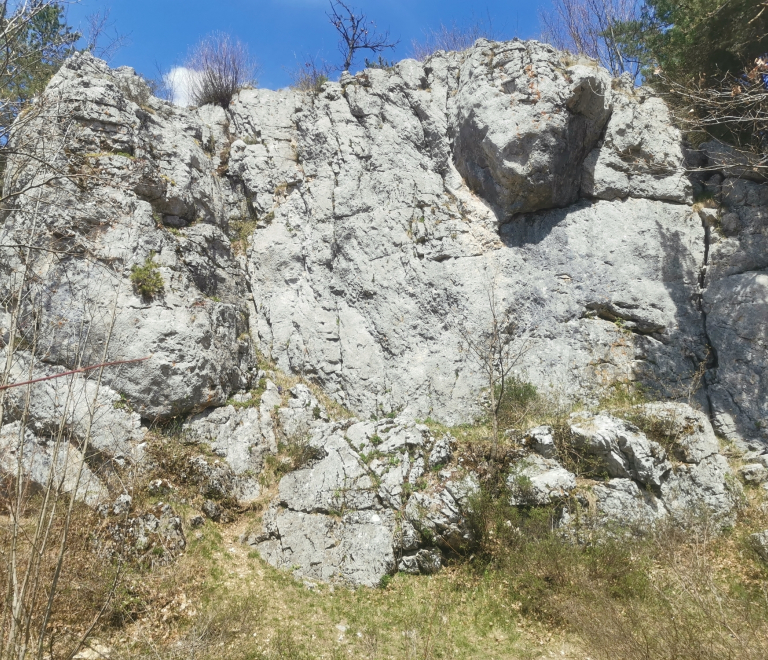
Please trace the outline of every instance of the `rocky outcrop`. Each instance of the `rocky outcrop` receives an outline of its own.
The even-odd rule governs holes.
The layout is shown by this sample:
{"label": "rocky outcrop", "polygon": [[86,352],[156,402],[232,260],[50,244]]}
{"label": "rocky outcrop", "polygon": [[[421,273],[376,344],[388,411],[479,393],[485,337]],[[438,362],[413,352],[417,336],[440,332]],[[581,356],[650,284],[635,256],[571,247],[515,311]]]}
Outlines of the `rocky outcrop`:
{"label": "rocky outcrop", "polygon": [[[94,473],[140,461],[149,424],[180,418],[184,441],[201,447],[185,466],[213,518],[225,499],[252,502],[262,495],[259,474],[284,443],[292,443],[291,471],[280,479],[278,495],[249,541],[271,562],[310,578],[372,585],[392,570],[432,572],[447,554],[464,552],[475,542],[465,514],[479,477],[458,467],[453,440],[413,421],[430,417],[449,424],[472,421],[482,410],[482,370],[464,344],[465,333],[481,335],[494,314],[514,318],[515,376],[556,400],[592,405],[618,385],[640,384],[660,399],[695,400],[707,414],[666,402],[636,413],[664,421],[658,434],[604,413],[572,418],[567,437],[591,469],[577,479],[550,428],[529,430],[529,451],[506,475],[513,504],[560,506],[567,527],[589,521],[646,527],[670,516],[683,522],[695,508],[726,522],[733,513],[727,467],[708,421],[742,448],[762,449],[768,440],[766,229],[764,184],[716,172],[693,182],[709,201],[694,207],[680,136],[660,99],[586,61],[576,61],[539,42],[479,42],[465,51],[344,76],[315,93],[243,89],[227,108],[176,108],[151,96],[145,83],[128,68],[112,70],[86,52],[67,61],[11,138],[26,147],[5,168],[4,189],[15,200],[0,227],[0,338],[9,380],[32,379],[103,361],[150,358],[104,370],[100,380],[84,375],[36,384],[28,391],[10,391],[3,401],[3,433],[24,419],[17,443],[48,447],[57,427],[66,429],[69,452],[89,443],[88,455],[75,457]],[[354,420],[332,421],[307,385],[283,392],[256,368],[258,351],[288,374],[301,375],[358,415]],[[719,168],[721,150],[705,146],[698,155],[704,168]],[[135,526],[137,539],[156,523],[149,519]],[[37,463],[22,468],[34,481]]]}
{"label": "rocky outcrop", "polygon": [[705,415],[685,404],[669,404],[640,405],[633,413],[652,431],[659,441],[652,440],[635,425],[607,414],[575,414],[571,416],[569,443],[583,462],[584,475],[606,479],[590,484],[574,495],[581,513],[577,515],[572,505],[566,508],[563,521],[566,526],[586,524],[593,527],[617,526],[621,528],[650,529],[658,521],[670,517],[682,526],[705,521],[721,526],[733,524],[738,494],[728,462],[721,453],[711,425]]}
{"label": "rocky outcrop", "polygon": [[[104,383],[124,396],[134,410],[147,419],[163,418],[223,403],[233,389],[247,386],[252,358],[251,344],[247,339],[249,306],[245,302],[247,286],[226,234],[222,182],[215,172],[219,160],[204,150],[213,129],[204,129],[201,117],[219,128],[225,121],[224,112],[211,109],[195,116],[151,97],[144,82],[130,69],[111,70],[87,54],[70,59],[53,79],[22,133],[12,139],[30,142],[41,151],[47,166],[38,167],[21,154],[6,168],[6,193],[29,190],[15,198],[17,207],[0,229],[0,295],[5,299],[22,298],[17,337],[36,348],[44,362],[70,367],[104,361],[152,356],[150,360],[105,371]],[[156,292],[144,296],[131,278],[133,268],[145,265],[153,261],[163,286]],[[53,177],[57,185],[42,185]]]}
{"label": "rocky outcrop", "polygon": [[[284,476],[279,483],[279,494],[264,517],[263,529],[245,538],[273,565],[292,569],[296,575],[306,578],[376,586],[383,576],[394,572],[401,563],[411,571],[423,563],[431,571],[440,565],[440,548],[448,550],[470,536],[455,494],[461,492],[455,469],[442,475],[439,483],[430,478],[429,465],[439,466],[449,458],[449,437],[435,438],[427,427],[398,419],[375,422],[348,421],[343,423],[316,421],[306,442],[314,449],[308,464]],[[429,558],[418,550],[425,545]]]}
{"label": "rocky outcrop", "polygon": [[[31,251],[31,267],[47,284],[35,290],[35,324],[22,323],[24,333],[40,332],[47,362],[70,366],[77,356],[89,362],[109,334],[108,357],[153,357],[107,374],[107,382],[145,419],[168,417],[220,404],[253,380],[251,343],[286,371],[310,376],[333,397],[364,416],[395,411],[457,423],[476,415],[482,380],[470,354],[460,350],[459,320],[478,333],[489,322],[489,287],[499,308],[514,308],[522,351],[518,375],[563,399],[593,400],[615,383],[642,382],[662,396],[690,395],[702,370],[712,366],[699,402],[712,407],[720,430],[736,439],[759,440],[762,397],[749,396],[766,352],[761,336],[760,239],[765,223],[759,210],[760,185],[746,181],[719,182],[717,192],[730,208],[720,242],[690,208],[692,186],[684,174],[680,138],[661,99],[585,61],[574,62],[537,42],[480,42],[463,53],[439,53],[422,64],[408,59],[389,70],[373,69],[326,84],[320,93],[245,89],[226,112],[218,108],[179,109],[153,98],[130,69],[111,70],[88,55],[75,56],[54,79],[45,94],[64,108],[68,130],[31,123],[67,141],[61,164],[74,174],[42,200],[57,212],[40,221],[33,197],[21,195],[19,207],[3,224],[3,245],[22,245],[32,230],[42,247],[67,248],[67,254]],[[129,275],[149,259],[155,262],[164,283],[161,292],[142,297]],[[19,249],[3,248],[6,288],[23,261]],[[36,176],[21,161],[6,185]],[[88,309],[88,338],[78,336],[83,309]]]}
{"label": "rocky outcrop", "polygon": [[[476,472],[463,466],[464,459],[454,453],[454,441],[449,435],[437,436],[425,426],[397,418],[375,422],[314,420],[308,423],[303,441],[314,451],[304,453],[307,463],[281,478],[277,495],[263,517],[262,527],[242,538],[275,566],[292,570],[297,578],[374,586],[386,575],[398,570],[409,573],[437,571],[445,558],[470,553],[476,542],[471,521],[472,502],[481,485]],[[511,464],[506,479],[511,504],[518,506],[550,506],[560,513],[560,526],[566,539],[606,529],[643,535],[666,519],[685,526],[706,522],[718,526],[732,524],[738,494],[730,480],[731,472],[705,415],[684,404],[648,404],[632,411],[661,442],[653,441],[634,424],[607,414],[573,414],[565,434],[567,447],[541,442],[555,433],[548,426],[531,429],[526,435],[530,449]],[[580,457],[580,478],[563,466],[574,457],[574,449]],[[294,393],[291,400],[299,401],[302,395]],[[277,416],[292,408],[281,407]]]}

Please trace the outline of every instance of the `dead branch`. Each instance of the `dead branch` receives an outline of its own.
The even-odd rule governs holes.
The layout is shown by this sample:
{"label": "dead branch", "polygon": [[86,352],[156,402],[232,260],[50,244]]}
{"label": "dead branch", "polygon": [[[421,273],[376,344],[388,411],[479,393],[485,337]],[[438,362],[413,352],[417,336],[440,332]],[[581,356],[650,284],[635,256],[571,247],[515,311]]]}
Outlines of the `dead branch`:
{"label": "dead branch", "polygon": [[368,50],[375,54],[383,52],[388,49],[394,49],[400,40],[391,41],[388,30],[382,33],[377,31],[375,23],[367,19],[365,15],[341,0],[330,0],[331,11],[327,15],[331,23],[340,35],[339,49],[343,57],[342,71],[348,71],[358,50]]}

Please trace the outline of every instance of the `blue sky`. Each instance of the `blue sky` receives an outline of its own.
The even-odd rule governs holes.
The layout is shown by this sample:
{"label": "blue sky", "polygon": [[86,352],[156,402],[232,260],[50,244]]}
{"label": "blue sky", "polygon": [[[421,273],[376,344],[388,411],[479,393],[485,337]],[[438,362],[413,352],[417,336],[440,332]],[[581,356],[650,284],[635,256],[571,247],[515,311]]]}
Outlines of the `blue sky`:
{"label": "blue sky", "polygon": [[[248,45],[259,66],[257,75],[259,86],[270,88],[285,87],[290,81],[288,69],[304,61],[304,53],[339,63],[336,34],[326,17],[328,0],[82,0],[68,8],[70,25],[83,24],[86,14],[109,8],[114,28],[128,36],[130,43],[119,51],[110,62],[113,66],[128,65],[150,78],[156,75],[156,62],[164,72],[182,63],[191,45],[214,30],[230,32]],[[464,25],[491,20],[495,34],[500,38],[535,38],[539,33],[538,10],[550,0],[490,0],[473,3],[465,0],[353,0],[350,4],[360,9],[381,28],[389,28],[391,36],[401,39],[397,49],[387,59],[400,59],[410,56],[412,39],[423,39],[425,30],[438,28],[440,23]]]}

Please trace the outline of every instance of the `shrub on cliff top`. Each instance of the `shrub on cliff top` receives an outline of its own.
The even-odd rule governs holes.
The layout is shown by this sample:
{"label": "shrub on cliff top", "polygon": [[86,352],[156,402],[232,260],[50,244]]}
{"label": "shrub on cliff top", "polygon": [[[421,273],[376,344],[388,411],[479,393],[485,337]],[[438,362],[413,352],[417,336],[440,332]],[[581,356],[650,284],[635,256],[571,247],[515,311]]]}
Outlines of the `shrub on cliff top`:
{"label": "shrub on cliff top", "polygon": [[247,46],[227,34],[220,32],[214,32],[194,47],[186,64],[187,68],[192,72],[189,78],[190,96],[195,105],[215,104],[227,109],[235,94],[247,85],[255,83],[254,76],[256,66],[249,54]]}

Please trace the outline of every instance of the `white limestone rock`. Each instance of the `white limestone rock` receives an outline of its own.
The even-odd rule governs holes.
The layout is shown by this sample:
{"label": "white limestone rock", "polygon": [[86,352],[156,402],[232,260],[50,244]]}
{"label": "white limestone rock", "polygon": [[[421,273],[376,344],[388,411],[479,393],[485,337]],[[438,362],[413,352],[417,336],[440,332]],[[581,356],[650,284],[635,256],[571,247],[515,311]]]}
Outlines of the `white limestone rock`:
{"label": "white limestone rock", "polygon": [[516,463],[511,470],[507,478],[507,483],[510,494],[510,503],[514,505],[545,505],[566,499],[576,487],[576,476],[564,468],[555,460],[542,457],[536,454],[531,454]]}
{"label": "white limestone rock", "polygon": [[81,452],[65,440],[58,443],[54,440],[38,437],[29,428],[22,429],[20,421],[0,426],[0,471],[5,479],[13,479],[20,472],[36,491],[45,489],[51,478],[55,488],[60,488],[62,492],[72,495],[92,508],[109,501],[109,494],[106,488],[88,466]]}
{"label": "white limestone rock", "polygon": [[768,530],[764,530],[750,535],[750,541],[753,547],[763,561],[768,562]]}
{"label": "white limestone rock", "polygon": [[607,414],[576,413],[571,416],[570,425],[572,440],[576,448],[599,461],[610,477],[633,479],[644,485],[659,487],[672,468],[662,447],[657,443],[649,440],[638,428],[631,424]]}
{"label": "white limestone rock", "polygon": [[611,97],[613,109],[602,141],[585,159],[582,189],[586,195],[604,199],[639,197],[685,203],[691,201],[691,184],[682,169],[683,157],[680,131],[672,125],[667,106],[663,100],[650,94],[642,88],[635,90],[631,81],[629,85],[620,85]]}
{"label": "white limestone rock", "polygon": [[553,435],[553,429],[549,426],[538,426],[528,430],[523,440],[530,448],[541,456],[548,459],[557,459],[557,450]]}
{"label": "white limestone rock", "polygon": [[[132,411],[121,396],[105,384],[98,385],[93,379],[77,374],[73,376],[57,378],[36,383],[28,387],[11,388],[6,395],[5,421],[20,419],[25,408],[29,427],[37,436],[56,435],[63,419],[65,428],[82,444],[88,437],[89,450],[87,458],[94,466],[109,460],[121,465],[140,462],[144,455],[141,446],[146,434],[139,415]],[[9,382],[19,382],[56,375],[66,371],[61,367],[54,367],[34,359],[27,351],[16,351],[13,355],[9,377]],[[6,362],[6,349],[0,349],[0,361]]]}
{"label": "white limestone rock", "polygon": [[[86,52],[72,56],[52,79],[39,104],[55,103],[57,120],[41,115],[28,128],[45,138],[44,146],[67,142],[56,154],[71,153],[71,167],[84,175],[82,190],[69,178],[59,186],[37,188],[46,208],[57,209],[41,221],[36,214],[37,197],[23,194],[17,198],[18,210],[0,226],[0,245],[33,243],[53,251],[33,251],[28,266],[34,276],[25,283],[27,300],[36,300],[35,323],[30,325],[30,309],[23,314],[19,335],[37,346],[47,362],[69,367],[100,362],[108,337],[107,360],[152,356],[147,361],[104,371],[104,382],[122,395],[143,418],[165,418],[224,402],[231,391],[247,386],[254,357],[247,337],[249,309],[244,301],[247,288],[226,232],[224,201],[228,185],[216,176],[217,158],[204,151],[203,115],[177,108],[151,97],[145,84],[129,69],[112,70]],[[153,255],[164,286],[152,297],[139,295],[131,281],[131,270]],[[22,250],[5,246],[0,259],[0,290],[7,291],[15,276],[22,272]],[[24,170],[24,163],[17,184],[47,176],[46,172]],[[65,249],[83,257],[60,259],[60,235],[67,235]],[[227,121],[221,108],[215,121]]]}

